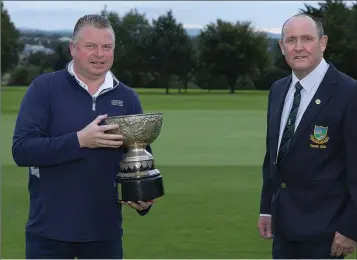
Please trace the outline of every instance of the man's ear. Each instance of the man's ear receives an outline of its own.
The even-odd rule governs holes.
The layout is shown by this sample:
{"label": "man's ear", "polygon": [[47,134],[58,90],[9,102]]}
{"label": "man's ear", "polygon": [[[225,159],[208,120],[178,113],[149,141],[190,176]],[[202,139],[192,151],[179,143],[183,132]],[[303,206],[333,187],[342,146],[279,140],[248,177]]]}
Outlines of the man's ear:
{"label": "man's ear", "polygon": [[279,42],[279,46],[283,56],[285,55],[283,45],[282,40],[279,40],[278,44]]}
{"label": "man's ear", "polygon": [[74,55],[75,49],[74,42],[71,40],[69,43],[69,49],[72,57]]}
{"label": "man's ear", "polygon": [[325,35],[321,38],[320,43],[320,47],[322,52],[323,52],[325,51],[327,47],[328,37],[329,36]]}

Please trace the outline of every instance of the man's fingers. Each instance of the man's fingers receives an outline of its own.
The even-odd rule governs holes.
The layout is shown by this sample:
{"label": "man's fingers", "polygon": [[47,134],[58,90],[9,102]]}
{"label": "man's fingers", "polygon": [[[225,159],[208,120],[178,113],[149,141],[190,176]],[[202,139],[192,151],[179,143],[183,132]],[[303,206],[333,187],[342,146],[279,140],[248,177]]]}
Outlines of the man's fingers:
{"label": "man's fingers", "polygon": [[270,225],[269,224],[265,224],[267,225],[264,225],[259,228],[260,232],[260,236],[263,238],[267,239],[271,239],[272,238],[272,234]]}
{"label": "man's fingers", "polygon": [[105,115],[100,115],[92,122],[97,125],[104,119],[108,117],[107,114],[103,114]]}
{"label": "man's fingers", "polygon": [[268,225],[263,225],[259,227],[260,235],[261,237],[265,239],[269,239],[269,233],[272,233],[269,230]]}
{"label": "man's fingers", "polygon": [[345,256],[347,256],[350,252],[350,248],[345,248],[342,250],[342,254]]}
{"label": "man's fingers", "polygon": [[129,201],[125,203],[127,205],[137,210],[143,210],[143,209],[139,204]]}
{"label": "man's fingers", "polygon": [[115,140],[105,139],[98,137],[100,138],[95,138],[97,139],[93,142],[97,145],[95,146],[102,147],[118,147],[122,145],[123,145],[123,140]]}
{"label": "man's fingers", "polygon": [[334,240],[331,247],[331,255],[332,257],[336,255],[337,251],[337,247],[338,248],[336,243],[335,242]]}
{"label": "man's fingers", "polygon": [[124,143],[121,141],[105,140],[101,139],[97,141],[96,144],[101,147],[119,147]]}
{"label": "man's fingers", "polygon": [[150,201],[146,202],[140,201],[138,201],[138,204],[144,209],[146,209],[154,202]]}
{"label": "man's fingers", "polygon": [[98,135],[97,133],[97,137],[98,137],[105,140],[116,140],[121,141],[123,140],[123,136],[122,135],[112,134],[99,133]]}
{"label": "man's fingers", "polygon": [[260,235],[262,238],[266,238],[266,235],[265,228],[260,226],[259,229]]}
{"label": "man's fingers", "polygon": [[260,234],[261,237],[265,239],[271,239],[273,236],[271,226],[271,217],[269,216],[260,216],[258,222],[258,226]]}
{"label": "man's fingers", "polygon": [[272,238],[272,232],[270,223],[269,222],[266,226],[266,234],[268,239]]}
{"label": "man's fingers", "polygon": [[337,247],[337,250],[335,255],[338,257],[342,255],[344,251],[345,250],[341,247]]}
{"label": "man's fingers", "polygon": [[102,125],[98,126],[99,131],[104,132],[111,130],[116,129],[119,127],[117,124],[108,124],[106,125]]}

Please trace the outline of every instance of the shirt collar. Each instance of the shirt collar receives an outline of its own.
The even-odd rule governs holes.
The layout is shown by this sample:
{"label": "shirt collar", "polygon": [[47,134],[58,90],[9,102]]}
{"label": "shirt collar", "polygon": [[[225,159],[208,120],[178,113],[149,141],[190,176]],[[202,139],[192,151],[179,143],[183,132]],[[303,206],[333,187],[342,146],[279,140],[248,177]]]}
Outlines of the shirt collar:
{"label": "shirt collar", "polygon": [[[98,92],[98,93],[105,89],[110,89],[114,88],[114,82],[115,80],[117,84],[118,82],[118,81],[109,70],[106,74],[105,80],[104,80],[103,84],[99,87]],[[81,86],[87,90],[88,90],[88,86],[82,81],[77,77],[74,71],[73,64],[73,59],[68,65],[68,71],[71,75],[75,77],[80,86]]]}
{"label": "shirt collar", "polygon": [[[324,76],[326,71],[328,68],[328,63],[324,60],[326,59],[322,59],[320,63],[314,70],[301,80],[300,79],[300,83],[304,89],[304,90],[308,92],[322,80]],[[292,75],[292,86],[296,86],[295,85],[299,80],[293,72]]]}

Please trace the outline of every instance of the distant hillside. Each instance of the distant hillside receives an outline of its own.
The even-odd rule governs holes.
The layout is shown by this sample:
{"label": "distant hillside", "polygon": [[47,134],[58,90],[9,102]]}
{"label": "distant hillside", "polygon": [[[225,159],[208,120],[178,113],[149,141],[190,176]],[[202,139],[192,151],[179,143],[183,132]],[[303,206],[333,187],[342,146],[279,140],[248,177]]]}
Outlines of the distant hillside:
{"label": "distant hillside", "polygon": [[281,35],[282,34],[278,34],[267,32],[266,32],[269,38],[276,39],[280,39]]}
{"label": "distant hillside", "polygon": [[187,28],[186,30],[188,35],[192,37],[198,36],[200,33],[201,29],[197,28]]}
{"label": "distant hillside", "polygon": [[[72,35],[72,31],[70,30],[51,30],[53,31],[28,28],[19,28],[20,32],[22,36],[46,36],[51,37],[55,36],[62,37],[71,37]],[[189,36],[194,37],[200,34],[201,29],[197,28],[187,28],[186,30]],[[276,34],[268,32],[267,33],[268,37],[273,39],[277,39],[280,38],[280,34]]]}
{"label": "distant hillside", "polygon": [[49,37],[52,36],[67,37],[71,37],[72,35],[72,31],[68,30],[51,30],[53,31],[48,30],[44,30],[29,28],[19,28],[20,34],[23,36],[45,36]]}

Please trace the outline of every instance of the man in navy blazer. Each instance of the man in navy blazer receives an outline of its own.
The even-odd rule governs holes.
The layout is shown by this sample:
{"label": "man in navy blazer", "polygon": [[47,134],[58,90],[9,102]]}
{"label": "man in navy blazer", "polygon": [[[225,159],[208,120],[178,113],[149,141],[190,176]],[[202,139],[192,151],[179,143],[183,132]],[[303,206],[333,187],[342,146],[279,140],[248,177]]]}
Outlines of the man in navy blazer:
{"label": "man in navy blazer", "polygon": [[355,80],[339,71],[329,62],[324,61],[323,54],[327,45],[327,40],[320,22],[308,15],[297,15],[292,17],[284,24],[280,44],[281,50],[292,70],[292,75],[277,81],[272,85],[268,101],[266,151],[263,166],[263,181],[258,225],[261,237],[268,239],[273,238],[272,254],[273,258],[341,258],[355,251],[357,238],[357,85]]}

